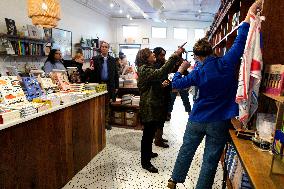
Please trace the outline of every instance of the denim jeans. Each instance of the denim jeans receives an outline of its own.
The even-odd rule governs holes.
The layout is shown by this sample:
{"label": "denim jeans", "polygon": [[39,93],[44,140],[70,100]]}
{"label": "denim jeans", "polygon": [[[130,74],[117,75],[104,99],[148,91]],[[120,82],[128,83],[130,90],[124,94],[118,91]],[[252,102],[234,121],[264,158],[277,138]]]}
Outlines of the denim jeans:
{"label": "denim jeans", "polygon": [[[185,111],[188,112],[192,111],[191,110],[191,106],[189,100],[189,95],[188,90],[178,90],[179,93],[183,102],[184,108],[185,106]],[[172,112],[174,103],[177,95],[177,92],[171,92],[171,100],[168,106],[168,112]]]}
{"label": "denim jeans", "polygon": [[195,189],[209,189],[213,186],[214,179],[218,164],[228,138],[229,134],[230,120],[225,120],[227,121],[222,121],[207,123],[188,122],[186,129],[183,139],[183,143],[180,149],[174,168],[172,176],[173,180],[179,183],[183,183],[185,181],[190,165],[195,154],[196,150],[203,139],[205,135],[206,136],[204,153],[203,157],[203,161],[197,184]]}

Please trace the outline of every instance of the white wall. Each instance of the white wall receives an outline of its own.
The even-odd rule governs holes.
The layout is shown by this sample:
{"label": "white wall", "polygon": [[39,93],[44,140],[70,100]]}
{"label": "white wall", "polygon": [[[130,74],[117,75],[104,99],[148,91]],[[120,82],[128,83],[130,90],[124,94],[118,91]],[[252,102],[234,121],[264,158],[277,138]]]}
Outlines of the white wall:
{"label": "white wall", "polygon": [[[142,45],[142,48],[147,47],[152,49],[158,46],[162,46],[165,50],[172,51],[176,50],[177,46],[183,44],[186,40],[178,40],[173,38],[173,32],[174,28],[188,28],[188,34],[187,38],[188,38],[186,46],[185,45],[186,50],[192,50],[194,43],[194,29],[205,29],[211,25],[211,22],[207,22],[185,21],[167,21],[167,23],[158,23],[151,20],[135,19],[131,21],[127,19],[118,19],[114,18],[116,19],[112,19],[112,27],[114,32],[113,35],[113,43],[116,45],[125,43],[125,38],[123,37],[122,28],[123,25],[131,25],[138,26],[138,37],[134,39],[136,43],[142,43],[142,38],[149,38],[149,45]],[[167,27],[167,38],[165,39],[151,38],[151,32],[152,26],[157,27]]]}
{"label": "white wall", "polygon": [[[79,43],[81,36],[85,39],[90,37],[96,38],[97,36],[101,39],[108,41],[112,41],[111,22],[110,18],[102,15],[72,0],[61,0],[61,19],[57,27],[63,29],[72,31],[72,40],[73,44]],[[27,0],[0,0],[0,5],[1,9],[0,14],[0,33],[5,33],[7,32],[4,18],[9,18],[15,20],[16,26],[18,30],[22,28],[23,25],[32,24],[31,18],[28,18],[27,7]],[[19,64],[24,64],[30,61],[37,61],[39,60],[27,59],[23,60],[22,58],[15,61],[25,61]],[[5,62],[15,62],[9,59],[5,59]],[[0,66],[4,60],[0,56]],[[43,59],[39,61],[44,61]],[[74,47],[73,52],[74,54]]]}
{"label": "white wall", "polygon": [[[99,14],[92,10],[72,0],[61,0],[61,19],[57,27],[63,29],[72,31],[72,39],[73,43],[78,43],[82,35],[85,38],[98,37],[107,41],[112,41],[111,26],[110,18]],[[1,10],[0,13],[0,32],[6,33],[6,27],[4,18],[10,18],[15,20],[17,28],[20,29],[24,25],[28,24],[32,24],[31,20],[28,16],[27,11],[27,0],[1,0],[0,3]]]}

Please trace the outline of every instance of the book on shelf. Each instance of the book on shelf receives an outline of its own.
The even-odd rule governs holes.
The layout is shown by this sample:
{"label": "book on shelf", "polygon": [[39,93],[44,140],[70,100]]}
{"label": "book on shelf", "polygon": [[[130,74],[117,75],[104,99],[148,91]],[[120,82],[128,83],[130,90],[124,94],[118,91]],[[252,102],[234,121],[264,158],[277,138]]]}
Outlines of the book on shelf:
{"label": "book on shelf", "polygon": [[32,25],[27,25],[28,33],[30,37],[39,39],[41,36],[40,37],[40,32],[38,28],[36,26]]}
{"label": "book on shelf", "polygon": [[7,29],[7,34],[10,35],[17,35],[17,31],[15,23],[15,21],[11,19],[5,18],[6,25]]}
{"label": "book on shelf", "polygon": [[264,70],[263,85],[262,87],[264,92],[270,94],[280,96],[284,95],[284,65],[278,64],[274,64],[276,65],[266,65]]}

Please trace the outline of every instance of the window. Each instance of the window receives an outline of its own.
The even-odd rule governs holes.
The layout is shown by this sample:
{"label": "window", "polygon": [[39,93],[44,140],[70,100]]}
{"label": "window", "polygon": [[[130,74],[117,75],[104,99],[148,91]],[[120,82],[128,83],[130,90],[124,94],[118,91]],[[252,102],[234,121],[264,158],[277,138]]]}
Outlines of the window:
{"label": "window", "polygon": [[123,37],[126,38],[135,38],[137,37],[138,27],[136,26],[123,26]]}
{"label": "window", "polygon": [[180,39],[187,40],[187,29],[185,28],[174,28],[174,39]]}
{"label": "window", "polygon": [[166,38],[167,36],[167,28],[156,27],[152,27],[152,38]]}
{"label": "window", "polygon": [[119,44],[119,51],[124,53],[126,56],[126,57],[130,64],[130,66],[134,66],[135,65],[135,61],[137,53],[141,48],[141,45],[137,44]]}
{"label": "window", "polygon": [[205,37],[205,33],[204,29],[195,29],[195,41],[199,40],[200,39]]}

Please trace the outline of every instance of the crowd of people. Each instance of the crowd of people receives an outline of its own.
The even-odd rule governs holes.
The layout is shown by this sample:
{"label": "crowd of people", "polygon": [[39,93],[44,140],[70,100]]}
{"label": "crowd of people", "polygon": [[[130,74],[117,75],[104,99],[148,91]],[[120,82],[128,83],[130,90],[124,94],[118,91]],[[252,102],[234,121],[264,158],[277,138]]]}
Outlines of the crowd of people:
{"label": "crowd of people", "polygon": [[[173,171],[172,176],[168,183],[168,188],[174,189],[178,183],[183,183],[185,179],[194,155],[197,148],[205,136],[205,146],[202,165],[196,188],[197,189],[212,188],[213,183],[218,164],[226,142],[228,137],[228,130],[231,124],[230,119],[238,115],[238,107],[235,102],[235,98],[237,87],[236,70],[240,61],[239,61],[243,53],[250,24],[250,15],[255,14],[258,8],[261,8],[262,0],[257,0],[250,8],[244,21],[239,27],[237,36],[230,50],[223,57],[218,57],[213,54],[212,46],[205,38],[197,41],[193,48],[195,68],[189,72],[187,71],[190,66],[190,62],[183,60],[181,55],[185,52],[183,47],[178,47],[166,62],[165,56],[167,52],[161,47],[157,47],[152,51],[148,48],[142,49],[138,51],[135,62],[138,76],[137,83],[140,95],[140,115],[143,126],[143,135],[141,141],[141,162],[142,168],[152,173],[158,173],[158,169],[151,163],[151,159],[159,155],[152,151],[153,140],[155,145],[165,148],[168,148],[167,140],[163,138],[163,129],[165,121],[170,119],[172,109],[177,93],[181,96],[186,112],[188,112],[189,117],[183,139],[183,143],[180,149]],[[65,70],[67,66],[77,67],[83,82],[90,82],[103,83],[107,84],[108,96],[106,99],[106,129],[112,129],[109,120],[109,104],[116,100],[116,93],[119,87],[119,75],[126,75],[135,71],[133,67],[129,66],[125,55],[123,54],[116,58],[109,55],[109,44],[103,41],[100,46],[100,54],[92,58],[94,63],[92,67],[83,71],[82,66],[84,62],[83,54],[76,54],[72,61],[64,64],[60,50],[51,50],[44,66],[44,72],[49,73],[54,69],[58,69]],[[194,86],[197,92],[194,96],[194,103],[192,109],[188,97],[188,88]],[[175,73],[171,82],[168,78],[168,74],[173,72]]]}

